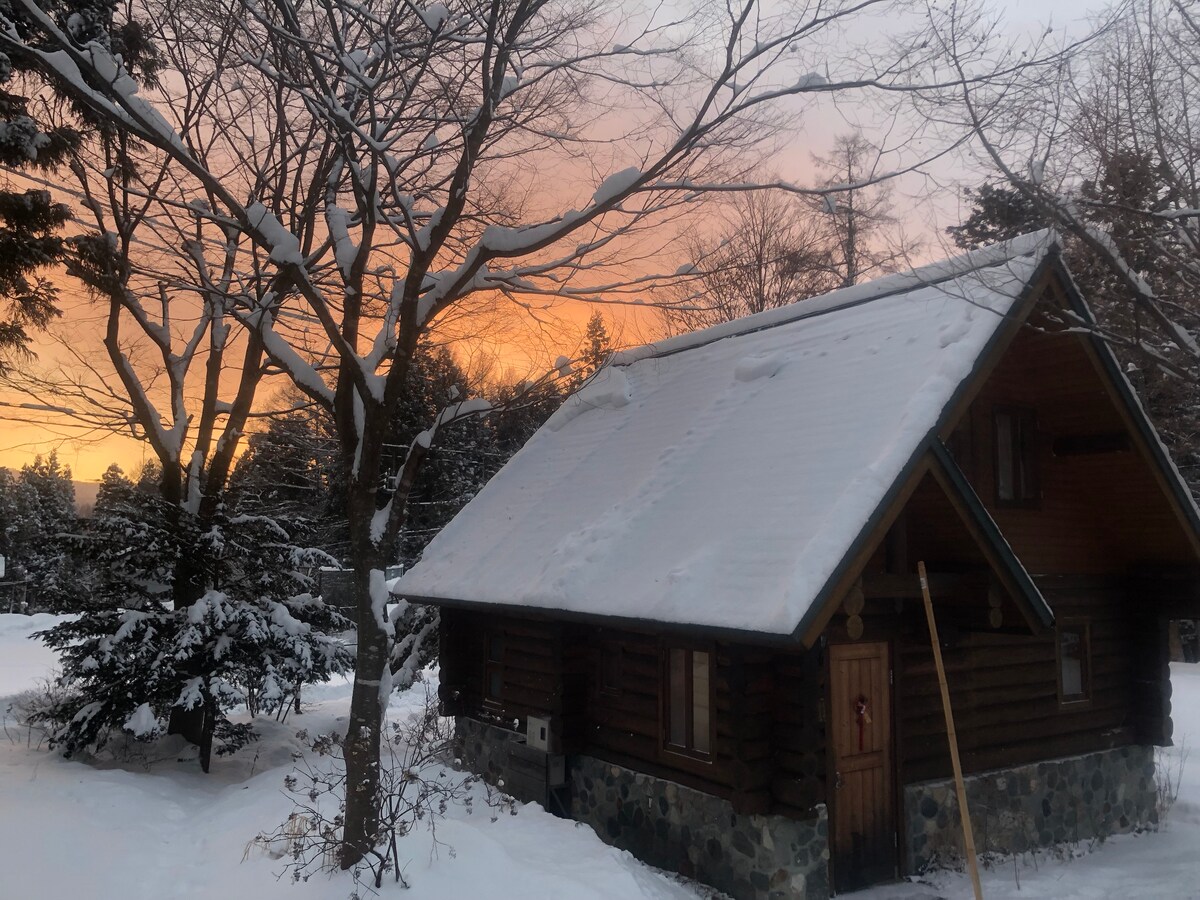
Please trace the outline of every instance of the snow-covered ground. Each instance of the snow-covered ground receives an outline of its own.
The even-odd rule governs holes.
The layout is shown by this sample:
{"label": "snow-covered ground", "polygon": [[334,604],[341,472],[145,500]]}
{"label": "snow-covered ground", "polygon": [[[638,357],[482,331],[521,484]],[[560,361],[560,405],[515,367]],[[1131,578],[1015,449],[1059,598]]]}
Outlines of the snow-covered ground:
{"label": "snow-covered ground", "polygon": [[[284,725],[262,723],[263,738],[231,758],[216,759],[210,776],[201,775],[189,749],[166,743],[154,744],[153,757],[100,765],[72,761],[30,745],[30,734],[7,715],[0,733],[0,897],[114,900],[240,897],[336,900],[351,893],[349,879],[318,876],[298,886],[278,878],[283,866],[251,842],[256,834],[276,829],[293,810],[282,780],[292,769],[292,755],[304,749],[293,733],[302,726],[312,733],[336,729],[347,711],[350,685],[341,682],[306,689],[307,714]],[[402,893],[386,884],[383,893],[412,900],[495,898],[566,900],[594,898],[697,898],[695,890],[603,844],[588,828],[552,817],[533,805],[496,817],[485,804],[470,814],[455,806],[438,826],[439,851],[423,829],[405,838],[406,876],[413,890]],[[1104,898],[1200,898],[1200,750],[1184,771],[1184,786],[1165,833],[1112,839],[1093,853],[1064,863],[1041,857],[1037,866],[1007,867],[984,874],[986,898],[1089,900]],[[55,619],[0,615],[0,714],[10,705],[5,697],[34,686],[54,669],[54,654],[26,637]],[[1173,666],[1176,738],[1200,749],[1200,666]],[[965,898],[972,894],[965,876],[944,873],[925,883],[884,886],[854,895],[857,900]],[[390,717],[401,720],[421,704],[421,692],[395,696]]]}

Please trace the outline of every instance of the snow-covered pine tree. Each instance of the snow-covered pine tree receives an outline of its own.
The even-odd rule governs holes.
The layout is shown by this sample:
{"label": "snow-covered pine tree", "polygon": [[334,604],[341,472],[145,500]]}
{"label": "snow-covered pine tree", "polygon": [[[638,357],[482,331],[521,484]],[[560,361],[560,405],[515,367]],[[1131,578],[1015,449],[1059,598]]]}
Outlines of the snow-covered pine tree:
{"label": "snow-covered pine tree", "polygon": [[578,384],[589,378],[605,364],[613,351],[611,338],[608,332],[603,314],[600,310],[595,310],[588,319],[579,363],[576,370]]}
{"label": "snow-covered pine tree", "polygon": [[[173,708],[201,708],[207,721],[200,762],[207,772],[214,737],[219,744],[217,752],[238,747],[253,735],[247,725],[233,725],[228,714],[233,707],[244,703],[252,714],[275,711],[292,699],[303,684],[324,680],[351,667],[352,653],[338,636],[350,623],[313,596],[312,569],[332,561],[324,553],[299,547],[292,534],[273,519],[262,516],[224,516],[201,534],[192,518],[181,523],[176,508],[153,493],[137,489],[114,467],[108,471],[88,537],[101,577],[101,592],[114,604],[36,635],[62,654],[61,692],[35,716],[49,727],[53,742],[70,752],[101,747],[112,733],[124,731],[139,739],[151,739],[163,731]],[[179,610],[170,606],[179,555],[194,554],[207,586],[199,601]]]}
{"label": "snow-covered pine tree", "polygon": [[6,469],[0,469],[0,554],[6,557],[10,578],[29,582],[27,598],[33,611],[64,611],[72,609],[77,592],[75,582],[79,574],[73,544],[73,535],[77,522],[74,504],[74,490],[69,467],[62,466],[53,452],[47,457],[38,457],[15,474]]}
{"label": "snow-covered pine tree", "polygon": [[73,552],[73,537],[77,524],[74,487],[70,468],[60,463],[56,452],[52,451],[47,457],[37,456],[33,463],[23,466],[19,478],[37,496],[38,514],[35,539],[26,549],[24,563],[30,583],[28,596],[32,608],[39,610],[66,611],[74,608],[78,570]]}
{"label": "snow-covered pine tree", "polygon": [[[0,376],[9,369],[13,353],[26,351],[31,328],[42,329],[59,314],[57,288],[44,270],[63,260],[65,245],[61,232],[71,214],[67,206],[54,200],[49,190],[5,190],[0,190]],[[82,105],[54,97],[55,85],[23,78],[37,67],[29,55],[0,52],[0,165],[41,175],[61,164],[69,152],[97,123]],[[94,40],[122,58],[127,69],[142,82],[152,84],[161,63],[141,24],[129,17],[121,24],[114,23],[115,0],[51,0],[42,7],[82,45]],[[0,12],[16,34],[28,39],[33,31],[29,18],[18,4],[0,3]]]}

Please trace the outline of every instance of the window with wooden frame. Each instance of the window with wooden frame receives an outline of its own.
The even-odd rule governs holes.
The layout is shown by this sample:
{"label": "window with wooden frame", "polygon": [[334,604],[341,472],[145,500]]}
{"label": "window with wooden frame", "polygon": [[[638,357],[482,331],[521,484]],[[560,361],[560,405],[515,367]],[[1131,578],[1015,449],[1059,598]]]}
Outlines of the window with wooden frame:
{"label": "window with wooden frame", "polygon": [[495,631],[488,631],[485,635],[484,694],[484,701],[493,705],[500,705],[503,700],[504,664],[506,642],[503,633]]}
{"label": "window with wooden frame", "polygon": [[1003,506],[1029,507],[1038,505],[1040,497],[1037,466],[1036,415],[1034,409],[1017,407],[996,407],[993,414],[995,488],[996,504]]}
{"label": "window with wooden frame", "polygon": [[1058,667],[1058,691],[1060,705],[1087,703],[1091,698],[1091,668],[1090,623],[1079,620],[1063,620],[1057,626],[1056,652]]}
{"label": "window with wooden frame", "polygon": [[667,750],[703,758],[711,757],[713,744],[712,685],[713,654],[708,651],[673,647],[666,650],[665,667],[666,693],[664,715],[665,728],[664,745]]}

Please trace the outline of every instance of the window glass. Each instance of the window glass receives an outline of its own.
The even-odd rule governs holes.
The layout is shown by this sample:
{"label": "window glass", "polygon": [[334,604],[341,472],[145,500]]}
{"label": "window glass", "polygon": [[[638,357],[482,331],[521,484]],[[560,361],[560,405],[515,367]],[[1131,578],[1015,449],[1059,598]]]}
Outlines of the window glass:
{"label": "window glass", "polygon": [[1015,505],[1036,505],[1039,496],[1037,472],[1037,438],[1036,415],[1034,409],[998,409],[994,412],[995,470],[995,494],[997,502]]}
{"label": "window glass", "polygon": [[706,754],[711,752],[710,723],[710,698],[709,679],[710,661],[708,652],[694,651],[692,655],[692,676],[693,740],[692,745],[695,750]]}
{"label": "window glass", "polygon": [[997,498],[1004,501],[1015,500],[1014,479],[1014,461],[1015,449],[1013,417],[1007,413],[997,413],[995,417],[995,436],[997,448],[996,459]]}
{"label": "window glass", "polygon": [[488,641],[488,652],[487,656],[489,662],[502,662],[504,650],[504,638],[501,636],[491,636]]}
{"label": "window glass", "polygon": [[669,656],[669,725],[668,742],[674,746],[687,747],[687,720],[688,698],[687,693],[688,659],[689,651],[671,648]]}
{"label": "window glass", "polygon": [[1060,680],[1063,701],[1084,699],[1087,695],[1087,647],[1086,632],[1084,626],[1063,626],[1059,631]]}
{"label": "window glass", "polygon": [[502,701],[503,673],[505,642],[503,635],[491,634],[486,637],[485,689],[487,700]]}

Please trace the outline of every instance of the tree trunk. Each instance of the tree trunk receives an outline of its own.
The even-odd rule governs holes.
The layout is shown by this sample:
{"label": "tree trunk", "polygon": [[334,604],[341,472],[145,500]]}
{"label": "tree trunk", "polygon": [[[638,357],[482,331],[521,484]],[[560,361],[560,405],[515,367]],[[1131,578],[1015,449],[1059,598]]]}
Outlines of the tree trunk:
{"label": "tree trunk", "polygon": [[379,692],[384,671],[389,662],[390,642],[388,633],[380,627],[371,599],[371,571],[384,568],[381,556],[369,533],[375,494],[357,487],[350,500],[351,544],[357,614],[358,646],[348,728],[344,743],[346,774],[346,806],[343,839],[339,863],[345,870],[358,863],[378,843],[381,730],[383,709]]}
{"label": "tree trunk", "polygon": [[[208,773],[210,768],[211,752],[216,723],[215,704],[205,691],[202,701],[190,709],[172,706],[168,721],[168,734],[177,734],[200,749],[199,761],[203,772]],[[204,572],[191,553],[185,551],[175,564],[173,591],[173,604],[176,611],[184,610],[194,604],[205,594]],[[180,505],[181,485],[164,477],[163,495],[170,499],[176,512],[175,526],[182,538],[186,524],[185,514]],[[192,677],[200,677],[208,674],[194,667],[188,674]]]}

